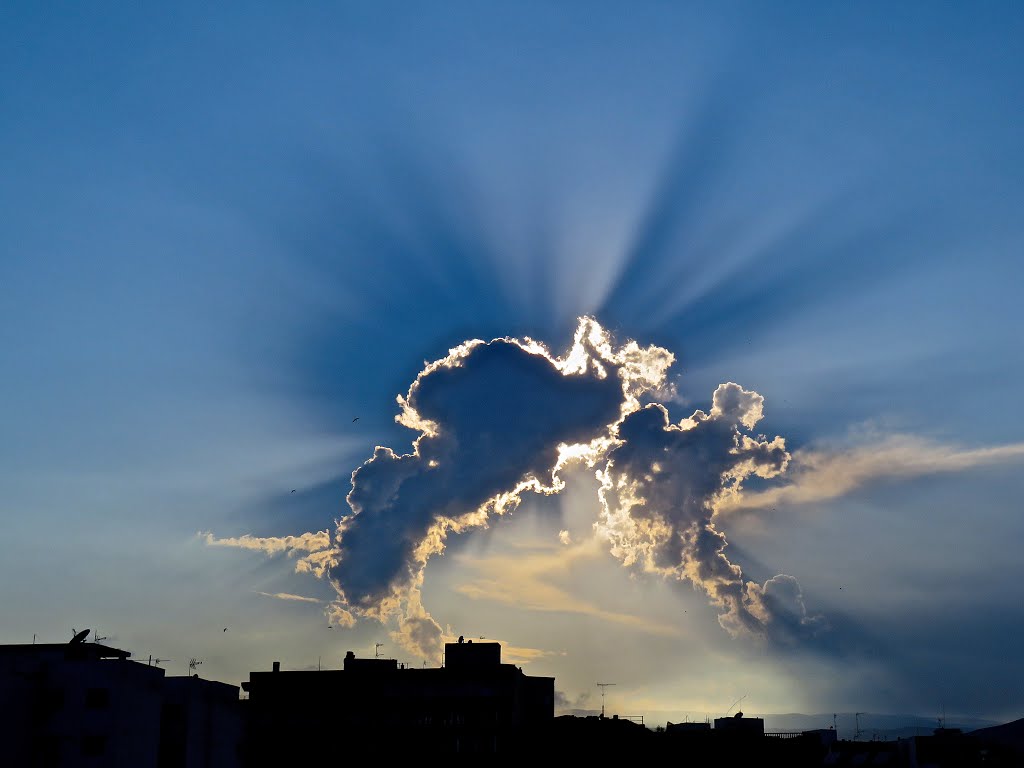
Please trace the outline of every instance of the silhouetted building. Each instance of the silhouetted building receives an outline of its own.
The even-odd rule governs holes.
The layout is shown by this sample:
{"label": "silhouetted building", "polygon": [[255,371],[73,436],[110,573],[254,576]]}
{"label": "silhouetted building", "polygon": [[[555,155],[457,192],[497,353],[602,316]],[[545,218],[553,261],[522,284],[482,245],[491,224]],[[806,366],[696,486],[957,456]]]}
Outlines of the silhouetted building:
{"label": "silhouetted building", "polygon": [[714,718],[714,730],[718,733],[725,733],[738,736],[764,737],[764,718],[744,718],[742,712],[737,712],[733,717]]}
{"label": "silhouetted building", "polygon": [[665,732],[671,734],[696,733],[702,733],[710,731],[711,727],[710,722],[693,722],[673,723],[670,721],[666,723]]}
{"label": "silhouetted building", "polygon": [[514,665],[501,663],[499,643],[447,643],[442,668],[405,667],[393,659],[360,659],[348,651],[342,670],[282,671],[276,661],[271,672],[252,672],[242,687],[248,694],[247,761],[252,765],[338,757],[354,744],[378,744],[385,754],[438,754],[472,752],[498,753],[511,751],[522,740],[554,717],[554,677],[529,677]]}
{"label": "silhouetted building", "polygon": [[931,736],[916,736],[898,740],[898,746],[902,764],[908,768],[967,768],[996,766],[1018,768],[1024,765],[1024,753],[1008,744],[1000,744],[985,737],[983,729],[976,733],[963,733],[960,729],[939,727]]}
{"label": "silhouetted building", "polygon": [[0,645],[0,748],[4,765],[49,767],[158,768],[163,669],[127,661],[129,653],[97,643]]}
{"label": "silhouetted building", "polygon": [[825,750],[830,750],[838,741],[836,731],[832,728],[825,728],[821,729],[805,730],[800,733],[801,737],[817,741]]}
{"label": "silhouetted building", "polygon": [[35,768],[232,768],[239,765],[242,725],[237,686],[187,677],[165,677],[164,669],[130,660],[130,652],[80,640],[69,643],[0,646],[0,765]]}
{"label": "silhouetted building", "polygon": [[240,768],[244,731],[242,704],[239,699],[239,687],[221,682],[203,679],[195,675],[191,677],[166,677],[163,682],[159,768]]}
{"label": "silhouetted building", "polygon": [[583,717],[570,715],[564,715],[555,718],[523,745],[519,752],[523,757],[555,759],[575,764],[582,760],[637,759],[654,757],[660,754],[659,747],[664,746],[663,734],[658,734],[642,725],[626,718],[592,715]]}

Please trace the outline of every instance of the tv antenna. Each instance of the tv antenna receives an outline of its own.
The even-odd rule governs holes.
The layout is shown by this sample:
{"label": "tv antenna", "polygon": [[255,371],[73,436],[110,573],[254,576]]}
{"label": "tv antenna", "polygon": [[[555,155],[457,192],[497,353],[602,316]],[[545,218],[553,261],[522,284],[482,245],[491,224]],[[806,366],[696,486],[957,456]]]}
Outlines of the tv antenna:
{"label": "tv antenna", "polygon": [[744,699],[748,696],[745,693],[744,695],[735,700],[725,712],[721,717],[726,717],[733,708]]}
{"label": "tv antenna", "polygon": [[164,662],[171,661],[171,659],[161,658],[155,658],[150,654],[148,661],[148,665],[151,666],[154,664],[159,665]]}
{"label": "tv antenna", "polygon": [[379,649],[384,645],[382,642],[375,642],[375,658],[380,658],[380,653]]}
{"label": "tv antenna", "polygon": [[606,687],[615,685],[615,683],[603,683],[599,682],[595,684],[601,687],[602,703],[601,718],[605,718],[605,703]]}
{"label": "tv antenna", "polygon": [[93,634],[93,643],[99,643],[111,639],[107,636],[100,636],[98,630]]}
{"label": "tv antenna", "polygon": [[855,730],[854,741],[858,741],[862,731],[859,722],[859,716],[866,713],[860,712],[855,712]]}
{"label": "tv antenna", "polygon": [[192,657],[189,661],[188,665],[190,672],[198,674],[196,672],[197,667],[203,663],[202,661]]}

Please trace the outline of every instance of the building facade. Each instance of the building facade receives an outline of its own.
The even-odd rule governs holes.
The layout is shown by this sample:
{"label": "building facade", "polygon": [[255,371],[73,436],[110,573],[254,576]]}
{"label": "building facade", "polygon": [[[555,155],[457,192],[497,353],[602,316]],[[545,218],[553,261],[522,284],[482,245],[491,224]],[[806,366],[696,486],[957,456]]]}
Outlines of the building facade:
{"label": "building facade", "polygon": [[362,659],[349,652],[341,670],[307,671],[281,671],[277,663],[271,672],[252,672],[242,688],[250,695],[245,703],[249,726],[246,755],[250,765],[274,764],[283,759],[337,759],[352,744],[376,744],[383,754],[503,753],[516,748],[520,739],[549,723],[554,717],[554,677],[529,677],[514,665],[501,663],[499,643],[447,643],[442,668],[405,667],[393,659]]}
{"label": "building facade", "polygon": [[81,641],[61,644],[0,645],[0,765],[27,768],[238,768],[241,756],[242,723],[238,687],[194,677],[167,677],[161,667],[132,661],[129,652],[100,644]]}

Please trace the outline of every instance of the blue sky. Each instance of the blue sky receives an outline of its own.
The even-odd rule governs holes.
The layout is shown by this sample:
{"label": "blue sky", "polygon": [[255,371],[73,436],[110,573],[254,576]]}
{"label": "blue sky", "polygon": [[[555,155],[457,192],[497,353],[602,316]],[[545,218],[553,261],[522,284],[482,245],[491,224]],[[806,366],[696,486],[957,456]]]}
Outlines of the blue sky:
{"label": "blue sky", "polygon": [[[201,657],[204,675],[234,683],[280,659],[287,669],[339,664],[346,650],[432,663],[412,638],[489,637],[530,674],[553,675],[565,706],[600,709],[598,681],[614,681],[607,703],[624,714],[665,711],[714,716],[742,695],[746,712],[942,711],[1009,721],[1022,715],[1020,500],[1024,437],[1019,299],[1024,273],[1021,10],[1016,4],[466,3],[268,4],[5,5],[0,14],[0,202],[6,215],[0,231],[0,515],[0,642],[61,641],[88,625],[138,657],[164,657],[172,674]],[[563,467],[547,494],[525,489],[504,515],[491,511],[422,560],[388,546],[412,515],[366,491],[361,522],[334,541],[356,470],[416,469],[403,498],[431,501],[416,537],[440,514],[450,522],[516,486],[517,473],[549,471],[558,435],[610,436],[605,385],[568,378],[563,366],[582,316],[592,318],[612,341],[608,353],[587,352],[615,368],[628,341],[668,366],[635,405],[661,404],[678,430],[645,411],[612,432],[633,435],[627,445]],[[730,633],[712,581],[695,575],[700,547],[644,561],[661,528],[632,539],[640,507],[600,493],[601,479],[648,460],[655,444],[678,457],[674,482],[703,493],[687,508],[679,486],[637,480],[646,511],[664,503],[662,523],[709,525],[729,543],[720,553],[753,585],[754,632]],[[438,413],[445,486],[428,485],[427,454],[389,464],[376,447],[411,456],[420,430],[395,421],[419,374],[465,341],[514,339],[467,353],[463,381],[442,366],[420,380],[421,410]],[[344,591],[369,580],[381,552],[412,558],[411,580],[373,582],[402,594],[401,610],[377,622]],[[776,475],[755,460],[728,499],[718,493],[734,435],[784,441],[787,463]],[[756,427],[743,424],[754,400],[714,413],[713,393],[727,381],[762,398]],[[766,606],[783,607],[801,630],[781,633]],[[297,550],[295,537],[323,531],[331,545]],[[318,551],[334,568],[295,572]],[[527,337],[546,346],[522,359]]]}

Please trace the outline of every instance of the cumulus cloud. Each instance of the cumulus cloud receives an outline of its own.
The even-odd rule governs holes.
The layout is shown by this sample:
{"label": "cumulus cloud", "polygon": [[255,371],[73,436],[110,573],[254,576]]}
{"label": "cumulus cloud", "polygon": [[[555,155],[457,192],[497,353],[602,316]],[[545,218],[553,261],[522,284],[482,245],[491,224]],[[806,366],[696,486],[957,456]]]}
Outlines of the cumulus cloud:
{"label": "cumulus cloud", "polygon": [[596,320],[581,319],[571,348],[560,358],[534,339],[497,338],[488,343],[475,339],[452,349],[446,357],[426,366],[399,402],[398,422],[419,432],[411,453],[401,454],[379,446],[372,457],[352,473],[352,487],[347,499],[353,513],[340,521],[336,535],[337,560],[329,569],[340,603],[355,615],[385,620],[397,616],[410,650],[424,650],[423,628],[438,635],[415,596],[428,559],[444,550],[447,536],[487,526],[491,517],[515,510],[525,492],[556,494],[564,485],[557,472],[565,462],[599,452],[607,443],[612,425],[639,406],[639,397],[665,384],[665,373],[674,358],[667,350],[631,342],[617,346]]}
{"label": "cumulus cloud", "polygon": [[575,714],[579,715],[588,714],[596,714],[600,709],[591,709],[594,705],[592,697],[589,692],[585,692],[575,697],[570,697],[560,690],[556,688],[555,693],[555,709],[558,714]]}
{"label": "cumulus cloud", "polygon": [[[431,659],[440,659],[446,636],[441,627],[430,615],[422,605],[419,588],[411,587],[406,594],[404,615],[398,616],[398,628],[390,633],[390,638],[401,647],[424,658]],[[422,580],[422,572],[417,579]]]}
{"label": "cumulus cloud", "polygon": [[715,389],[709,414],[700,410],[673,424],[665,407],[656,403],[627,415],[617,429],[617,441],[607,454],[607,463],[599,473],[602,511],[596,529],[611,543],[611,551],[627,566],[685,581],[704,591],[720,610],[719,623],[733,635],[746,634],[789,642],[812,634],[824,627],[821,618],[807,616],[799,586],[791,576],[779,575],[762,585],[745,579],[740,566],[728,560],[726,536],[714,526],[716,513],[724,501],[739,496],[747,477],[774,478],[786,470],[790,457],[782,437],[769,438],[748,433],[763,416],[763,397],[730,381]]}
{"label": "cumulus cloud", "polygon": [[933,474],[963,471],[975,467],[1024,459],[1024,443],[1018,443],[970,449],[939,443],[908,435],[884,435],[850,446],[809,449],[795,452],[784,484],[754,493],[746,493],[726,499],[723,507],[730,509],[757,509],[785,503],[805,504],[823,501],[844,495],[877,480],[889,478],[904,478]]}
{"label": "cumulus cloud", "polygon": [[[325,610],[333,625],[350,626],[364,618],[393,623],[392,641],[425,658],[439,660],[446,633],[420,602],[426,562],[445,550],[448,537],[487,527],[494,517],[515,511],[526,492],[555,495],[565,487],[559,471],[573,461],[594,469],[601,486],[597,503],[599,537],[624,564],[688,582],[704,590],[721,612],[720,622],[728,631],[788,640],[821,627],[819,621],[807,615],[796,579],[781,575],[761,585],[745,580],[739,567],[727,559],[725,538],[713,522],[719,508],[740,494],[744,480],[752,476],[771,479],[786,470],[790,457],[782,437],[769,438],[751,433],[763,414],[763,397],[734,383],[721,384],[712,395],[711,407],[672,424],[663,402],[676,398],[667,374],[675,355],[658,346],[616,341],[595,319],[581,317],[571,347],[560,357],[534,339],[469,340],[425,367],[398,402],[396,421],[417,433],[407,454],[381,445],[351,476],[350,513],[336,522],[336,530],[276,538],[206,536],[206,543],[276,553],[300,554],[295,569],[329,578],[337,597]],[[540,610],[570,610],[575,602],[534,578],[528,603]],[[503,600],[500,581],[464,587]],[[637,618],[604,613],[599,606],[583,606],[587,613],[636,624]],[[555,558],[577,550],[565,531]]]}

